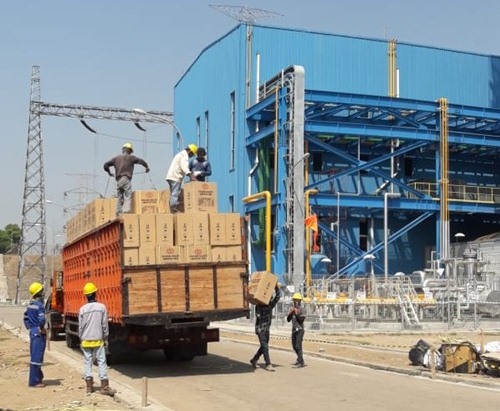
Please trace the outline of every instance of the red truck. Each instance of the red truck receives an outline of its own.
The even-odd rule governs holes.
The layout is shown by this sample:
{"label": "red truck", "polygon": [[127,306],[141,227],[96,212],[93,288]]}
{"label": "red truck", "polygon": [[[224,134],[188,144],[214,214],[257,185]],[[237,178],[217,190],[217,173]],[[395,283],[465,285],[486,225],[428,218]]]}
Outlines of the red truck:
{"label": "red truck", "polygon": [[79,347],[78,326],[78,311],[86,301],[82,291],[85,283],[93,281],[98,287],[97,299],[107,306],[110,330],[107,358],[111,363],[120,361],[132,349],[140,350],[163,349],[166,359],[190,360],[195,356],[207,354],[207,343],[219,340],[219,329],[208,327],[211,321],[229,320],[249,316],[248,287],[248,267],[245,248],[246,242],[242,239],[242,261],[230,261],[136,265],[125,265],[124,228],[123,219],[117,218],[79,237],[65,245],[62,252],[63,271],[54,273],[48,315],[49,333],[50,339],[57,339],[64,332],[68,348]]}

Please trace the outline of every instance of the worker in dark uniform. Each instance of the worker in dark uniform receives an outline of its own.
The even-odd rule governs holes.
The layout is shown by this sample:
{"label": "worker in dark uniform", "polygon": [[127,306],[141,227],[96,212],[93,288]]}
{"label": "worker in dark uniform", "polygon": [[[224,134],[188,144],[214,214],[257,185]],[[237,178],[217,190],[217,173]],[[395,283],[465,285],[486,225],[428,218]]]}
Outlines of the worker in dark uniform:
{"label": "worker in dark uniform", "polygon": [[[131,182],[133,175],[135,164],[140,164],[145,168],[145,172],[149,173],[150,170],[148,164],[142,159],[134,155],[133,154],[133,147],[131,143],[125,143],[122,148],[122,153],[105,162],[103,168],[111,177],[115,177],[117,185],[117,199],[118,197],[116,212],[117,216],[123,212],[129,212],[132,192],[132,186]],[[109,167],[114,167],[115,171],[114,176]]]}
{"label": "worker in dark uniform", "polygon": [[275,371],[274,367],[271,362],[269,352],[270,329],[272,318],[272,310],[276,305],[280,298],[280,294],[279,285],[277,284],[275,288],[275,294],[268,305],[262,304],[257,304],[255,307],[255,315],[256,319],[255,326],[255,332],[259,339],[260,347],[256,353],[250,361],[253,368],[257,368],[257,363],[261,355],[264,355],[265,365],[265,369],[269,371]]}
{"label": "worker in dark uniform", "polygon": [[302,295],[299,293],[294,293],[292,297],[293,302],[293,306],[290,310],[287,316],[287,321],[292,323],[292,346],[297,356],[297,360],[294,364],[295,367],[300,368],[305,366],[303,356],[302,345],[304,334],[304,324],[305,316],[303,310],[301,306],[302,299]]}
{"label": "worker in dark uniform", "polygon": [[46,321],[44,303],[43,299],[44,295],[43,284],[35,282],[30,285],[29,290],[32,298],[24,313],[23,321],[26,328],[29,332],[30,342],[30,359],[29,382],[29,387],[40,388],[46,387],[43,381],[44,376],[41,368],[43,363],[44,354],[46,346],[46,334],[45,323]]}
{"label": "worker in dark uniform", "polygon": [[197,181],[205,181],[207,176],[208,178],[212,173],[211,164],[206,158],[206,149],[200,146],[197,150],[197,155],[190,158],[189,163],[189,168],[191,172],[194,176]]}

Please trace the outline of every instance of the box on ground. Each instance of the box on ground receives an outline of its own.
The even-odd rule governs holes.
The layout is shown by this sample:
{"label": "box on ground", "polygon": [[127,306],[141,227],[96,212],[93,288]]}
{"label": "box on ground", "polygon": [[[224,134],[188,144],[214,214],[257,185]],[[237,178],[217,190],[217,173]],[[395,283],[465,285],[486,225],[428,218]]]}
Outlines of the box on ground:
{"label": "box on ground", "polygon": [[270,272],[264,271],[258,271],[260,272],[255,272],[251,275],[249,285],[249,301],[254,304],[269,304],[275,288],[278,281],[278,277]]}

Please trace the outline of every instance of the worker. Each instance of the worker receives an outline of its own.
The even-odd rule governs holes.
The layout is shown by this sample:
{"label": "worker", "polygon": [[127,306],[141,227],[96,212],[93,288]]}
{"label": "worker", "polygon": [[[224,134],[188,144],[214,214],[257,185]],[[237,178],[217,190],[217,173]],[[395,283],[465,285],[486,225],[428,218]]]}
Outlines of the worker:
{"label": "worker", "polygon": [[170,188],[170,209],[173,214],[179,211],[179,199],[183,181],[186,176],[189,176],[191,181],[195,181],[195,177],[191,172],[189,168],[189,159],[197,154],[198,147],[194,144],[189,144],[186,148],[175,155],[170,166],[166,176],[166,180]]}
{"label": "worker", "polygon": [[[133,147],[131,143],[125,143],[122,148],[122,153],[116,156],[110,160],[104,163],[104,169],[111,177],[115,177],[117,184],[117,200],[116,214],[117,216],[124,212],[130,212],[130,203],[132,191],[132,187],[131,182],[134,170],[134,164],[140,164],[145,168],[145,172],[149,173],[150,170],[148,164],[142,159],[134,155],[133,154]],[[110,171],[110,167],[114,167],[115,171],[114,175]]]}
{"label": "worker", "polygon": [[271,362],[269,351],[270,330],[272,318],[272,311],[280,299],[280,293],[279,284],[276,284],[274,296],[268,304],[257,304],[255,307],[255,332],[258,337],[260,346],[256,353],[250,361],[253,368],[257,368],[257,363],[261,355],[263,355],[265,362],[265,369],[268,371],[275,371],[274,367]]}
{"label": "worker", "polygon": [[105,347],[107,346],[109,333],[108,316],[107,310],[104,304],[97,302],[96,296],[97,292],[97,288],[94,283],[90,282],[84,284],[83,293],[87,299],[87,303],[82,306],[79,311],[79,336],[84,358],[84,376],[86,383],[86,390],[87,396],[93,392],[93,379],[92,366],[94,356],[97,363],[101,385],[99,393],[112,396],[116,393],[116,390],[110,388],[107,374],[106,351]]}
{"label": "worker", "polygon": [[302,345],[304,334],[304,322],[305,318],[303,310],[301,306],[302,298],[303,300],[301,293],[295,292],[292,297],[293,305],[289,312],[287,316],[287,321],[292,323],[292,346],[297,356],[296,362],[293,365],[298,368],[303,368],[305,365],[303,357]]}
{"label": "worker", "polygon": [[45,323],[46,321],[44,303],[44,289],[42,284],[38,282],[34,282],[28,287],[32,298],[24,313],[23,321],[26,328],[29,332],[30,342],[30,358],[29,381],[29,387],[40,388],[46,387],[43,381],[44,375],[41,368],[43,364],[44,354],[46,346],[46,334]]}
{"label": "worker", "polygon": [[211,166],[210,162],[206,158],[206,151],[204,147],[199,147],[197,151],[197,155],[192,157],[190,160],[189,165],[190,170],[194,176],[197,181],[205,181],[207,177],[212,174]]}

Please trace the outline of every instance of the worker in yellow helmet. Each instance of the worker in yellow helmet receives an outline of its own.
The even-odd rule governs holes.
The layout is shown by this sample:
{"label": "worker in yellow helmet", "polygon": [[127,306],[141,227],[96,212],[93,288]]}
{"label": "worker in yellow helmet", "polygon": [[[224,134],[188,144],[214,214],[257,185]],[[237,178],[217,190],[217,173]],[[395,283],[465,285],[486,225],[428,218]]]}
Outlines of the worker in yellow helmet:
{"label": "worker in yellow helmet", "polygon": [[[150,171],[148,164],[142,159],[134,155],[133,154],[133,147],[131,143],[125,143],[122,147],[122,153],[114,157],[110,160],[104,163],[104,170],[108,173],[110,177],[115,177],[117,184],[117,199],[118,197],[116,212],[117,216],[123,212],[130,212],[130,203],[132,191],[132,187],[131,182],[134,170],[134,164],[141,164],[145,169],[146,174]],[[114,167],[115,173],[111,173],[110,167]]]}
{"label": "worker in yellow helmet", "polygon": [[105,305],[97,301],[96,297],[97,291],[96,284],[89,282],[84,285],[83,292],[87,299],[87,303],[80,308],[79,315],[79,336],[84,358],[84,375],[86,383],[86,390],[87,396],[93,392],[93,375],[92,371],[93,357],[95,357],[98,367],[101,385],[99,393],[112,396],[117,392],[109,387],[109,381],[107,373],[106,352],[105,347],[107,344],[109,334],[108,315],[107,310]]}
{"label": "worker in yellow helmet", "polygon": [[169,185],[170,191],[170,208],[172,213],[175,213],[179,211],[179,198],[181,191],[183,181],[186,176],[188,176],[192,182],[196,180],[189,167],[189,160],[194,156],[196,156],[198,148],[195,144],[189,144],[186,148],[175,155],[169,168],[165,179]]}
{"label": "worker in yellow helmet", "polygon": [[296,362],[294,363],[294,367],[301,368],[305,366],[303,355],[302,345],[304,334],[304,323],[305,317],[304,312],[301,306],[302,298],[303,300],[301,293],[295,292],[292,297],[293,305],[289,312],[287,316],[287,321],[292,323],[292,346],[297,356]]}
{"label": "worker in yellow helmet", "polygon": [[29,290],[32,298],[24,313],[23,321],[26,328],[29,332],[30,340],[30,359],[29,382],[29,387],[40,388],[46,387],[43,381],[44,376],[41,368],[43,364],[44,354],[46,346],[46,334],[45,323],[46,321],[44,303],[44,289],[42,283],[35,282],[30,285]]}

